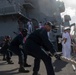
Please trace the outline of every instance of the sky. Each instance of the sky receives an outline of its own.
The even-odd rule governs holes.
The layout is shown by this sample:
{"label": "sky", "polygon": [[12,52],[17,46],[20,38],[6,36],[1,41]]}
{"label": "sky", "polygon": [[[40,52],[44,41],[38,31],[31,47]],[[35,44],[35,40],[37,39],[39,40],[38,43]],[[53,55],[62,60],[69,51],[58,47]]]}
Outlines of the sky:
{"label": "sky", "polygon": [[[61,13],[61,16],[64,17],[64,15],[70,15],[71,19],[70,24],[75,23],[76,23],[76,0],[59,0],[59,1],[63,1],[65,6],[65,12]],[[71,35],[74,35],[74,27],[71,27]],[[58,0],[57,0],[57,1],[58,1]]]}
{"label": "sky", "polygon": [[73,24],[71,23],[76,23],[76,0],[61,0],[59,1],[63,1],[65,6],[65,12],[64,12],[60,15],[62,15],[62,17],[67,14],[68,15],[70,15],[71,19],[70,23]]}

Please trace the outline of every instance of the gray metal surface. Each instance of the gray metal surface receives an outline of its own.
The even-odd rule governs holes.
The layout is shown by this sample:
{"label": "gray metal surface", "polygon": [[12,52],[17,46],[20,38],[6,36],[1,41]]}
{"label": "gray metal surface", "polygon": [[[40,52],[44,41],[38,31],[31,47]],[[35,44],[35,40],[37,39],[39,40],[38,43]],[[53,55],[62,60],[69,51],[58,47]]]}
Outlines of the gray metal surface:
{"label": "gray metal surface", "polygon": [[[28,75],[32,75],[33,70],[32,72],[34,63],[33,61],[34,59],[35,58],[28,56],[28,58],[27,62],[33,66],[29,68],[26,68],[30,70],[30,72],[28,73],[19,73],[18,70],[19,67],[18,62],[18,57],[17,56],[13,56],[12,59],[14,63],[14,64],[11,65],[6,63],[5,61],[2,61],[2,56],[0,56],[0,75],[26,75],[24,74]],[[53,65],[55,72],[56,75],[76,75],[76,74],[75,70],[74,72],[70,63],[67,63],[63,61],[59,60],[57,60],[53,57],[52,59]],[[46,72],[46,70],[43,62],[41,60],[41,62],[40,66],[41,64],[39,73],[42,75],[47,75]]]}

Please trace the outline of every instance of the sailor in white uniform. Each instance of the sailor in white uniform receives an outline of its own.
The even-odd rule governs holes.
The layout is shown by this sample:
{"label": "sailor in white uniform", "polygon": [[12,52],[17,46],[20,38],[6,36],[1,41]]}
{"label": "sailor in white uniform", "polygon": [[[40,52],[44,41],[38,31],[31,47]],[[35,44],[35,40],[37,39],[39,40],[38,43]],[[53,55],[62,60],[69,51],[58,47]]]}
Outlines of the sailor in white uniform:
{"label": "sailor in white uniform", "polygon": [[32,21],[30,19],[27,23],[28,29],[28,33],[29,35],[32,31]]}
{"label": "sailor in white uniform", "polygon": [[64,31],[62,35],[62,50],[63,56],[68,57],[66,58],[71,58],[71,40],[70,31],[70,27],[66,27],[65,26]]}

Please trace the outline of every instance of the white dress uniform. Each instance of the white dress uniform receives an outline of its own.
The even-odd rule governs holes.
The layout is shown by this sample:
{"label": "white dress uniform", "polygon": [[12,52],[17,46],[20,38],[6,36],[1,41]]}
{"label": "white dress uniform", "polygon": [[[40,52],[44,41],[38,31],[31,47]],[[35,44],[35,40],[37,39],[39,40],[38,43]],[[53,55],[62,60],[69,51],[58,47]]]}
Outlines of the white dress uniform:
{"label": "white dress uniform", "polygon": [[39,23],[39,28],[42,28],[42,23]]}
{"label": "white dress uniform", "polygon": [[27,23],[28,27],[28,33],[30,34],[32,31],[32,22],[28,21]]}
{"label": "white dress uniform", "polygon": [[62,36],[62,38],[66,38],[67,40],[65,44],[63,40],[62,44],[62,50],[63,56],[68,57],[66,58],[71,58],[71,38],[69,33],[68,32],[64,32]]}

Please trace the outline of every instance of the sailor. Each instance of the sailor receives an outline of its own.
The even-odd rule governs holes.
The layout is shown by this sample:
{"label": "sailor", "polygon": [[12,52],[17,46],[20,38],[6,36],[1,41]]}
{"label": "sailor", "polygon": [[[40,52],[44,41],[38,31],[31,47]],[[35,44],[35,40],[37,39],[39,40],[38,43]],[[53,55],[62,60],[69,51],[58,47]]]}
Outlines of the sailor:
{"label": "sailor", "polygon": [[71,40],[70,31],[70,27],[66,27],[65,26],[64,31],[62,35],[62,52],[63,56],[68,57],[66,58],[71,58]]}
{"label": "sailor", "polygon": [[33,74],[34,75],[38,75],[38,73],[40,65],[40,59],[42,59],[46,67],[47,73],[47,75],[55,75],[52,64],[51,59],[51,57],[49,55],[50,52],[53,56],[54,54],[56,58],[60,59],[59,55],[56,53],[56,50],[54,50],[52,43],[49,41],[47,33],[48,32],[52,29],[52,23],[50,22],[45,23],[45,26],[40,29],[40,28],[31,33],[26,40],[25,45],[26,46],[24,46],[27,53],[28,54],[33,56],[34,57],[35,57],[34,63]]}
{"label": "sailor", "polygon": [[11,42],[10,46],[10,50],[16,54],[17,55],[18,55],[20,67],[19,70],[19,72],[23,72],[28,73],[29,71],[30,70],[26,70],[25,71],[24,66],[30,67],[31,66],[25,63],[27,62],[23,61],[26,59],[25,55],[27,54],[25,53],[24,53],[23,49],[23,45],[24,41],[23,41],[25,38],[27,34],[27,29],[22,29],[20,34],[17,35]]}
{"label": "sailor", "polygon": [[3,55],[3,60],[5,60],[9,63],[7,64],[15,64],[11,61],[13,60],[10,60],[12,55],[12,53],[9,49],[10,43],[11,38],[10,40],[10,36],[5,36],[4,40],[3,41],[1,50]]}
{"label": "sailor", "polygon": [[29,34],[33,31],[32,24],[33,24],[30,18],[28,22],[27,22],[28,34]]}

